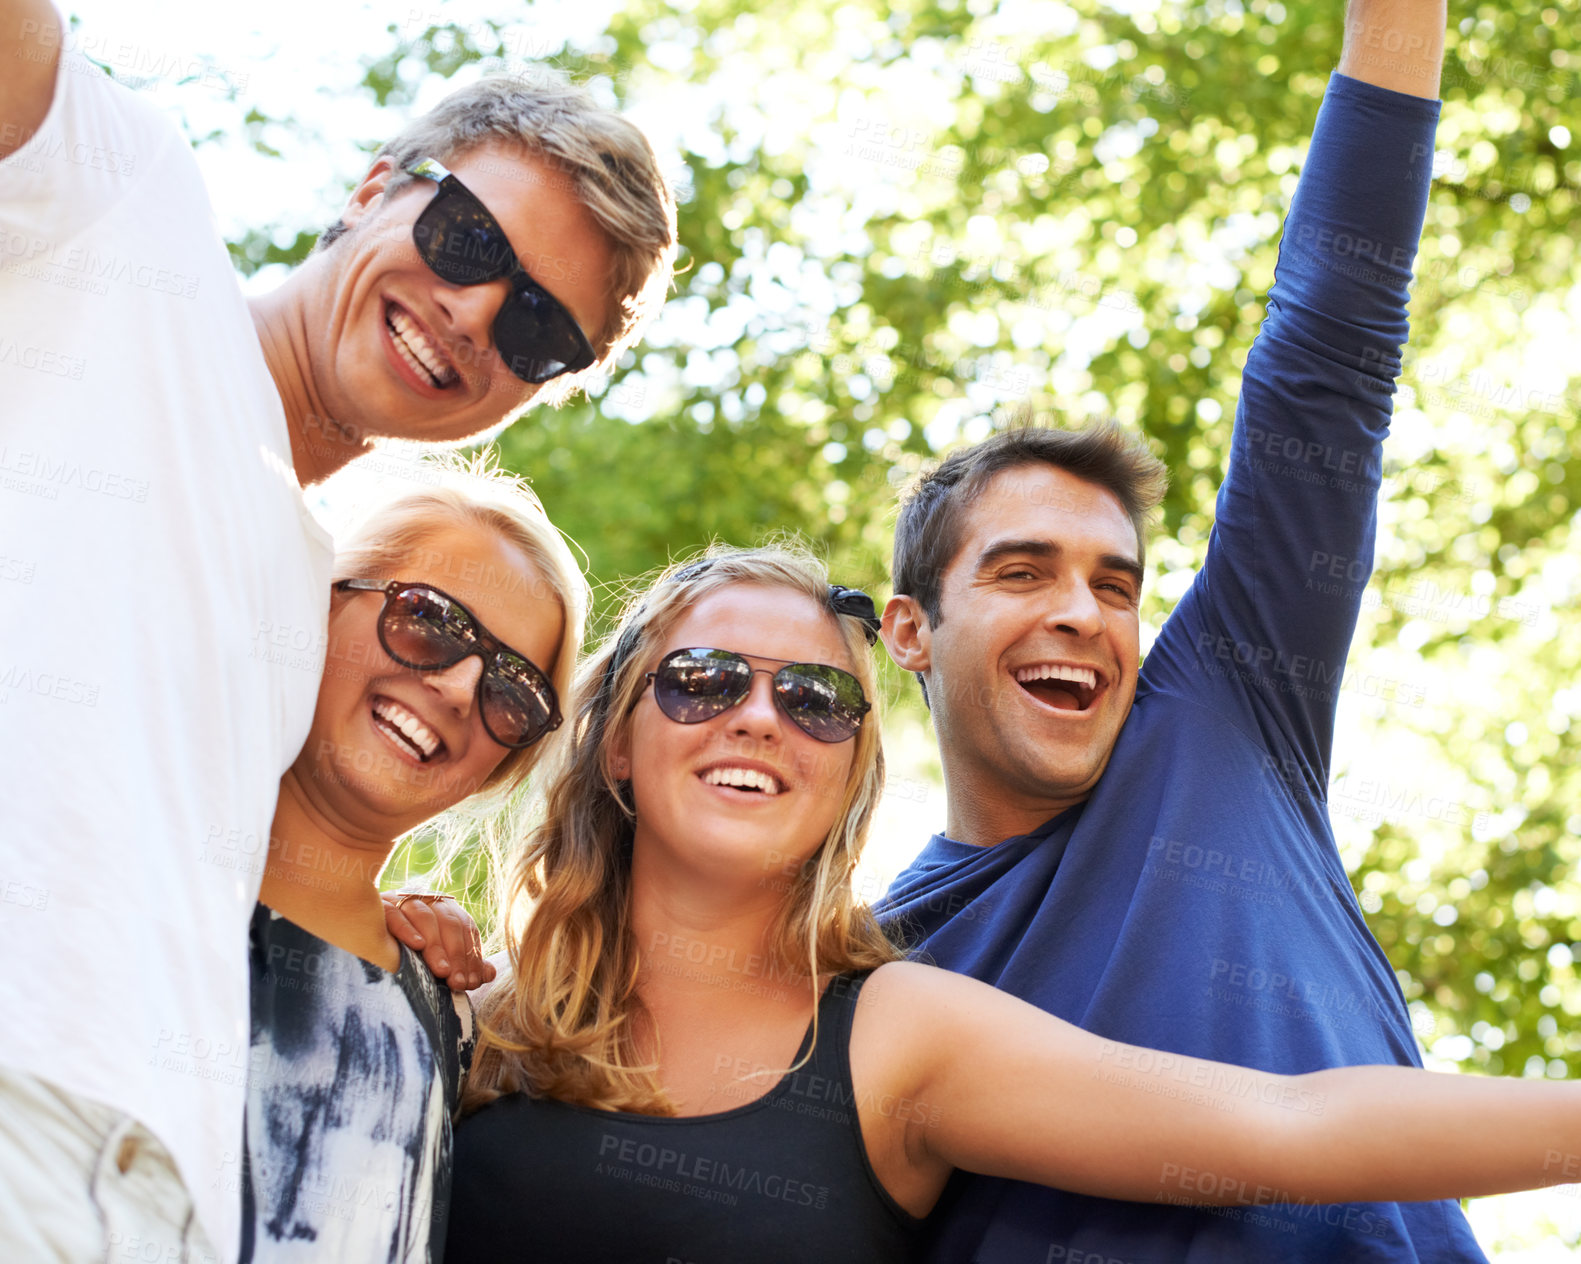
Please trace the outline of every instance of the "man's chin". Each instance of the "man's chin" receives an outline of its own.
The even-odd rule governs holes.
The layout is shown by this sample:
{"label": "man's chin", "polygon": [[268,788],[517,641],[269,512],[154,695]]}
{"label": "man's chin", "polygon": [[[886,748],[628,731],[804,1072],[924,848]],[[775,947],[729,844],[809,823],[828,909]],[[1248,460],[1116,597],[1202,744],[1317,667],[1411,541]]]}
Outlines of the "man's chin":
{"label": "man's chin", "polygon": [[1072,751],[1065,755],[1045,749],[1037,752],[1019,771],[1022,786],[1036,797],[1054,803],[1063,803],[1085,799],[1094,791],[1108,760],[1108,752],[1097,753],[1087,749]]}

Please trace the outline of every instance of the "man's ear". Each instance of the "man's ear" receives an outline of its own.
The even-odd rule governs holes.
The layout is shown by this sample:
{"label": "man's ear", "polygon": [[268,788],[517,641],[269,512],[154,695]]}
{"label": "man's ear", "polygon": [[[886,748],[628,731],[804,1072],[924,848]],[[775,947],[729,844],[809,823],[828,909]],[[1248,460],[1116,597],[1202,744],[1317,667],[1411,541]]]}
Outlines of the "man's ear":
{"label": "man's ear", "polygon": [[395,172],[394,166],[388,158],[379,158],[353,191],[339,220],[348,227],[354,226],[367,215],[374,205],[379,201]]}
{"label": "man's ear", "polygon": [[881,623],[881,635],[892,658],[898,666],[909,672],[920,674],[931,669],[931,626],[926,614],[914,598],[906,595],[895,595],[886,604]]}

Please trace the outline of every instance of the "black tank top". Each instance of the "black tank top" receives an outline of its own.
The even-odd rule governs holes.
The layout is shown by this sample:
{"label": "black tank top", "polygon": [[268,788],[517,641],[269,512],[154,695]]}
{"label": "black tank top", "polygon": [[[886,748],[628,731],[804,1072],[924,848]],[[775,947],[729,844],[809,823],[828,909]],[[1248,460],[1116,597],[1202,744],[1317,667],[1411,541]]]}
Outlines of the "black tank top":
{"label": "black tank top", "polygon": [[[556,1264],[838,1264],[888,1264],[913,1259],[919,1224],[885,1192],[869,1164],[859,1125],[849,1059],[851,1020],[865,975],[843,975],[830,981],[819,1004],[817,1045],[806,1064],[784,1076],[767,1094],[732,1110],[695,1117],[658,1117],[598,1110],[515,1093],[497,1100],[461,1122],[454,1133],[453,1199],[448,1222],[447,1264],[520,1260]],[[794,1061],[808,1053],[811,1025]]]}

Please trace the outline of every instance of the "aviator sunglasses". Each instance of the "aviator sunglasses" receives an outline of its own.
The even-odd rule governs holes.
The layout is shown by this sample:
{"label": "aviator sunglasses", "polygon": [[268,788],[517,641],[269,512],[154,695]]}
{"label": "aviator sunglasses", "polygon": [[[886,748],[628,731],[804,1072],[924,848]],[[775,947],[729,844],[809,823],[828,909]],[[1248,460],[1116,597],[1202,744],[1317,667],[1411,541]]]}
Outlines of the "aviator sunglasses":
{"label": "aviator sunglasses", "polygon": [[383,592],[385,600],[377,625],[380,642],[388,656],[400,665],[419,671],[443,670],[476,653],[485,663],[477,684],[477,701],[484,728],[494,741],[510,749],[526,748],[562,723],[556,691],[547,677],[532,661],[495,638],[462,603],[431,585],[413,582],[346,579],[333,585],[339,591],[357,590]]}
{"label": "aviator sunglasses", "polygon": [[505,278],[513,288],[493,322],[492,339],[500,356],[512,373],[528,383],[541,384],[563,374],[589,368],[597,357],[571,314],[523,269],[500,225],[475,194],[437,161],[425,157],[406,169],[409,175],[438,182],[438,192],[414,223],[413,238],[420,258],[440,279],[457,286],[472,286]]}
{"label": "aviator sunglasses", "polygon": [[655,701],[664,715],[681,724],[698,724],[739,705],[750,693],[753,678],[759,671],[772,677],[774,698],[781,711],[807,735],[826,744],[847,741],[855,735],[871,707],[857,678],[842,669],[822,664],[803,663],[753,656],[763,661],[785,664],[775,671],[752,667],[743,655],[713,648],[689,648],[669,652],[645,678],[653,683]]}

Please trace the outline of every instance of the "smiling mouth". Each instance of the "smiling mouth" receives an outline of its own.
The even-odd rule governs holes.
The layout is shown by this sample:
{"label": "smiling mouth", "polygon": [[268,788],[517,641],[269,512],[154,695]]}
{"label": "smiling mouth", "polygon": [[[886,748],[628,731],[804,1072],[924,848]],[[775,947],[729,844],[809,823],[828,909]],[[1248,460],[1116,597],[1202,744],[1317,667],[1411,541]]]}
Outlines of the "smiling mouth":
{"label": "smiling mouth", "polygon": [[409,752],[421,762],[427,763],[443,757],[448,752],[444,741],[414,714],[393,700],[380,696],[373,702],[372,713],[374,726],[398,745]]}
{"label": "smiling mouth", "polygon": [[417,324],[401,308],[390,302],[385,308],[385,323],[398,354],[420,379],[441,390],[446,389],[460,380],[460,374],[447,361],[436,346],[425,336]]}
{"label": "smiling mouth", "polygon": [[784,791],[784,786],[774,775],[755,769],[724,766],[707,769],[698,776],[705,784],[725,787],[750,793],[755,793],[773,797]]}
{"label": "smiling mouth", "polygon": [[1013,675],[1019,686],[1040,702],[1057,710],[1083,712],[1089,708],[1099,692],[1099,681],[1095,669],[1062,665],[1036,665],[1015,670]]}

